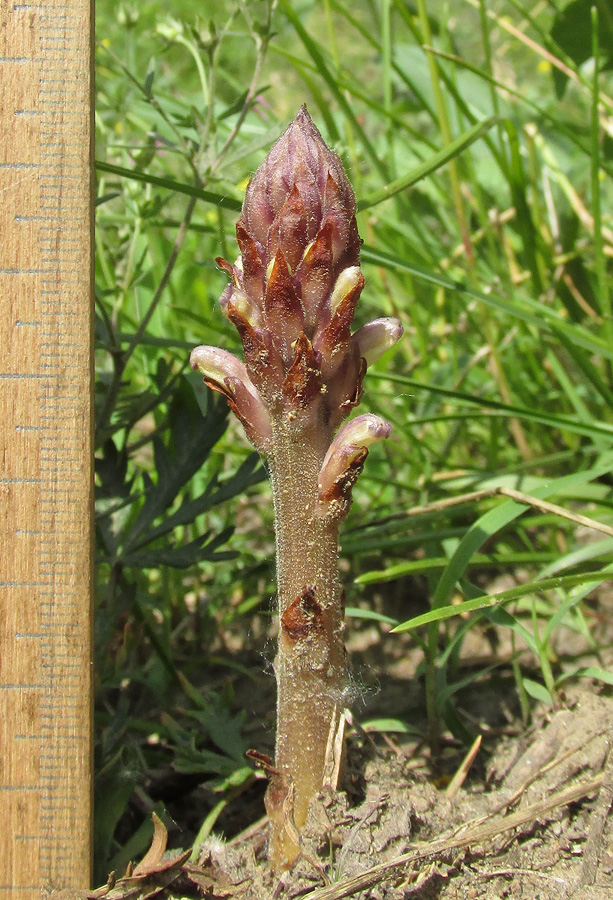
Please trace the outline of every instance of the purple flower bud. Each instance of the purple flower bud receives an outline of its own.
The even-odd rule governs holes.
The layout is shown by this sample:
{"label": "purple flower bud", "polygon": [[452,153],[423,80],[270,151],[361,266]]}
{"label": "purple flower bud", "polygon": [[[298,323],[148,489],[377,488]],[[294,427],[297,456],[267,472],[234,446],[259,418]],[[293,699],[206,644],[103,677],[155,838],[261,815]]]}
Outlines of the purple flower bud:
{"label": "purple flower bud", "polygon": [[360,357],[366,360],[367,365],[371,365],[400,340],[404,330],[400,321],[394,317],[376,319],[366,324],[353,335],[351,340],[357,346]]}
{"label": "purple flower bud", "polygon": [[391,424],[374,414],[362,414],[344,426],[334,439],[323,461],[318,480],[318,491],[320,500],[325,501],[341,500],[347,502],[349,498],[351,489],[362,469],[371,443],[388,438],[391,432]]}
{"label": "purple flower bud", "polygon": [[249,377],[244,363],[232,354],[222,349],[210,346],[199,346],[193,350],[190,356],[190,364],[192,368],[201,372],[208,387],[223,394],[227,399],[228,403],[243,425],[252,443],[261,451],[265,451],[271,436],[271,425],[269,415],[261,396]]}
{"label": "purple flower bud", "polygon": [[240,331],[248,374],[266,402],[276,406],[281,401],[288,416],[293,416],[297,407],[304,411],[304,422],[319,420],[324,426],[338,420],[338,409],[349,412],[351,398],[358,396],[361,374],[360,356],[350,344],[350,325],[364,281],[359,266],[360,239],[357,230],[355,196],[338,157],[327,147],[304,106],[273,148],[250,181],[236,231],[241,254],[233,266],[218,258],[217,262],[232,278],[220,299],[223,311]]}
{"label": "purple flower bud", "polygon": [[274,146],[248,186],[242,216],[243,225],[263,249],[269,260],[281,243],[287,247],[286,257],[293,270],[302,256],[307,245],[315,239],[327,217],[333,222],[337,222],[338,232],[334,244],[337,258],[346,251],[355,258],[343,260],[344,267],[357,262],[359,247],[358,230],[349,228],[349,220],[355,216],[355,201],[352,189],[338,157],[328,149],[306,110],[303,106],[295,119]]}

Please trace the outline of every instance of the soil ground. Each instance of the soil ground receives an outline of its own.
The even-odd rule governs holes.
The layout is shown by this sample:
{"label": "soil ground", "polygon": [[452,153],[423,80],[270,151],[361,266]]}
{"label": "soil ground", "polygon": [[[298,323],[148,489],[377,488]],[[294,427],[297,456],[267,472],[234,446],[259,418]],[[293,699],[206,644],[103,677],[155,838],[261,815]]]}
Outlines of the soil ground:
{"label": "soil ground", "polygon": [[[418,670],[422,654],[408,636],[382,637],[380,626],[360,622],[349,628],[348,641],[359,698],[349,725],[342,789],[313,803],[304,836],[304,852],[294,869],[279,880],[266,867],[266,827],[262,815],[263,781],[235,799],[217,823],[215,832],[192,862],[178,851],[163,853],[167,840],[161,823],[150,852],[131,874],[92,893],[76,897],[195,898],[235,900],[338,900],[345,897],[374,900],[613,900],[613,689],[595,681],[571,682],[557,709],[536,707],[529,727],[521,721],[510,665],[511,649],[508,632],[473,629],[462,648],[461,676],[476,676],[456,699],[458,713],[482,743],[461,785],[449,788],[452,777],[460,768],[467,748],[444,734],[439,755],[432,759],[426,742],[417,735],[366,733],[358,723],[389,715],[423,729],[423,683]],[[559,666],[595,665],[613,671],[613,594],[602,592],[591,607],[599,655],[593,660],[591,643],[575,632],[560,630],[554,648]],[[253,747],[270,753],[274,682],[269,676],[261,690],[239,682],[234,687],[251,723]],[[199,786],[168,807],[182,831],[175,842],[185,847],[185,834],[195,827],[211,801]],[[262,650],[262,641],[252,632],[253,646],[239,648],[243,655]],[[522,659],[523,672],[539,677],[535,660]]]}

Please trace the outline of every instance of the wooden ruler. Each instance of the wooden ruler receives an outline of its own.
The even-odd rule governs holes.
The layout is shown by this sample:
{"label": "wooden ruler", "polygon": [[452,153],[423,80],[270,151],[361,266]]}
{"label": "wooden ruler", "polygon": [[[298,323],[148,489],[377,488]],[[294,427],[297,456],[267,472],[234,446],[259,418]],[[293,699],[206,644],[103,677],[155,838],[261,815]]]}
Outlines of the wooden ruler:
{"label": "wooden ruler", "polygon": [[30,3],[0,0],[0,731],[0,896],[29,900],[51,889],[89,887],[91,846],[91,698],[92,475],[91,452],[92,323],[91,300],[91,0],[44,0]]}

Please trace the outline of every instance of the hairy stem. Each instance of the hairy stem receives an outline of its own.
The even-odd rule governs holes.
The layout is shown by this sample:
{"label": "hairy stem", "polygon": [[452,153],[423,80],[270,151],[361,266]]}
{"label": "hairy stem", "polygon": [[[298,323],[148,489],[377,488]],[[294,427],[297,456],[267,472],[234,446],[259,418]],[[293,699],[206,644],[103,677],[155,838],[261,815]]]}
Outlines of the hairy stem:
{"label": "hairy stem", "polygon": [[[343,594],[338,575],[338,523],[322,512],[317,492],[318,475],[330,439],[325,429],[294,430],[291,425],[277,423],[273,428],[274,437],[270,463],[274,502],[277,557],[279,640],[275,669],[277,684],[277,735],[275,765],[284,786],[273,780],[267,799],[271,828],[270,859],[274,869],[289,864],[299,851],[290,823],[288,830],[288,808],[293,812],[293,823],[299,830],[305,824],[309,802],[322,789],[329,733],[337,722],[346,684],[346,662],[343,638]],[[289,792],[294,793],[284,808]]]}
{"label": "hairy stem", "polygon": [[265,800],[270,822],[270,862],[276,871],[290,866],[300,851],[300,831],[305,824],[310,800],[332,780],[337,761],[327,747],[336,747],[340,711],[346,699],[347,677],[343,632],[344,602],[338,575],[338,522],[349,510],[352,488],[361,471],[371,443],[388,437],[392,426],[377,416],[367,413],[336,429],[359,401],[366,367],[400,339],[403,327],[397,319],[376,318],[351,334],[351,323],[364,280],[361,270],[354,193],[337,156],[331,152],[303,106],[250,180],[236,231],[241,254],[235,265],[217,258],[232,280],[219,299],[223,311],[240,332],[245,362],[219,347],[195,347],[189,362],[205,376],[205,383],[225,396],[256,448],[268,459],[274,496],[279,610],[279,640],[276,660],[278,729],[275,762],[253,751],[271,780]]}

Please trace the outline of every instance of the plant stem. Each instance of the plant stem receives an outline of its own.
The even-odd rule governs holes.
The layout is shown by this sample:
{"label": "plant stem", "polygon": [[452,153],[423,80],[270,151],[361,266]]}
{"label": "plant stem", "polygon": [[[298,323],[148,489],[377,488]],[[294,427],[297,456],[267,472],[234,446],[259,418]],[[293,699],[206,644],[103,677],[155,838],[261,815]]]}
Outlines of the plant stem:
{"label": "plant stem", "polygon": [[[465,247],[466,257],[470,268],[474,263],[474,259],[469,229],[464,210],[457,162],[455,158],[449,161],[449,170],[453,200],[459,227],[460,234]],[[435,58],[431,53],[427,53],[427,58],[439,124],[444,143],[447,145],[453,142],[446,103],[440,84],[438,64]],[[418,14],[422,31],[423,41],[426,45],[431,46],[433,42],[425,0],[417,0]]]}
{"label": "plant stem", "polygon": [[[317,490],[318,474],[330,440],[326,428],[295,429],[292,423],[278,422],[273,427],[273,449],[269,455],[275,512],[279,626],[279,641],[275,667],[277,682],[277,735],[275,765],[293,791],[293,823],[299,830],[304,826],[310,800],[323,788],[329,733],[336,727],[346,683],[346,657],[343,639],[343,594],[338,575],[338,520],[322,515]],[[287,813],[281,807],[288,793],[270,790],[267,803],[271,824],[271,863],[275,869],[295,859],[299,849],[294,836],[286,827]]]}
{"label": "plant stem", "polygon": [[[604,321],[604,333],[610,343],[613,339],[613,331],[612,308],[606,258],[604,252],[602,221],[600,173],[600,144],[599,95],[600,51],[598,24],[598,9],[595,5],[591,10],[592,20],[592,51],[594,59],[594,68],[591,117],[591,178],[595,265],[599,298],[599,308]],[[613,373],[610,372],[609,385],[613,380]]]}

